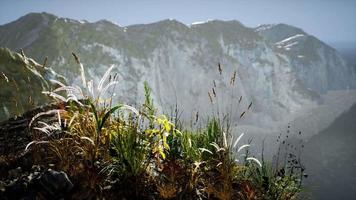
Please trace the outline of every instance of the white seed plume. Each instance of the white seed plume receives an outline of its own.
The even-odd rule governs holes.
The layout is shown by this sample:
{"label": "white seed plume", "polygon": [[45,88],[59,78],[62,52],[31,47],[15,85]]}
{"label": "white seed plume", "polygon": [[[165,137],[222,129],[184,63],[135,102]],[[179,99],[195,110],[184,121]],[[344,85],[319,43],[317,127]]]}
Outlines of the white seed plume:
{"label": "white seed plume", "polygon": [[49,141],[33,141],[29,143],[28,143],[25,148],[25,151],[27,151],[31,145],[36,144],[37,145],[38,144],[42,144],[49,143]]}
{"label": "white seed plume", "polygon": [[101,79],[99,83],[97,88],[99,92],[100,90],[101,92],[104,83],[108,77],[109,77],[110,73],[115,66],[116,65],[111,65],[111,66],[105,73]]}
{"label": "white seed plume", "polygon": [[239,152],[245,148],[249,147],[251,145],[246,144],[244,145],[242,145],[242,146],[238,148],[237,152]]}
{"label": "white seed plume", "polygon": [[243,137],[244,133],[240,134],[240,135],[236,140],[233,146],[234,149],[237,145],[237,144],[242,137]]}
{"label": "white seed plume", "polygon": [[227,136],[225,132],[223,132],[223,136],[224,146],[226,149],[228,147],[227,142]]}
{"label": "white seed plume", "polygon": [[249,161],[254,161],[255,163],[259,165],[259,167],[262,167],[262,164],[261,163],[258,159],[251,157],[245,159]]}
{"label": "white seed plume", "polygon": [[81,75],[83,87],[86,88],[86,82],[85,71],[83,66],[81,62],[80,64],[79,62]]}
{"label": "white seed plume", "polygon": [[95,145],[95,144],[93,140],[88,137],[83,136],[83,137],[80,138],[83,140],[89,141],[94,147]]}
{"label": "white seed plume", "polygon": [[202,152],[207,152],[212,155],[214,154],[209,150],[205,148],[200,148],[198,149]]}

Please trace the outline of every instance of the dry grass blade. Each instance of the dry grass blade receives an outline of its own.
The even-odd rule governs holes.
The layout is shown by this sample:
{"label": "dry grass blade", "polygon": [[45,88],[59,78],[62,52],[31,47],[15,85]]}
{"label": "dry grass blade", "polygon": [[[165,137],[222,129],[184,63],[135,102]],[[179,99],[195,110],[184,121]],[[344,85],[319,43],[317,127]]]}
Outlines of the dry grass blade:
{"label": "dry grass blade", "polygon": [[95,144],[93,140],[88,137],[84,136],[80,137],[80,139],[88,141],[94,146],[95,146]]}
{"label": "dry grass blade", "polygon": [[44,69],[46,67],[47,63],[48,57],[45,57],[44,62],[42,66]]}
{"label": "dry grass blade", "polygon": [[219,74],[222,75],[222,67],[219,61],[218,66]]}
{"label": "dry grass blade", "polygon": [[50,78],[50,82],[57,84],[62,87],[66,87],[64,86],[66,85],[61,82],[57,80],[51,79]]}
{"label": "dry grass blade", "polygon": [[77,64],[80,64],[80,61],[77,55],[73,52],[72,53],[73,57],[74,57]]}
{"label": "dry grass blade", "polygon": [[232,77],[231,76],[230,85],[234,85],[236,77],[236,72],[237,74],[236,70],[235,70]]}
{"label": "dry grass blade", "polygon": [[249,147],[251,145],[248,144],[244,144],[246,145],[242,145],[242,146],[238,148],[237,152],[239,152],[245,148]]}
{"label": "dry grass blade", "polygon": [[103,87],[104,82],[106,81],[110,74],[112,70],[115,66],[116,65],[111,65],[111,67],[105,72],[103,76],[99,82],[98,87],[97,86],[98,91],[101,91]]}
{"label": "dry grass blade", "polygon": [[234,149],[236,147],[238,143],[241,139],[243,137],[244,133],[240,134],[240,135],[236,140],[233,146]]}
{"label": "dry grass blade", "polygon": [[248,107],[248,111],[252,106],[252,100]]}
{"label": "dry grass blade", "polygon": [[[37,122],[39,123],[38,124],[43,126],[41,127],[35,127],[32,129],[37,130],[38,130],[46,134],[48,135],[46,136],[50,136],[53,131],[57,130],[61,130],[61,122],[52,124],[53,125],[50,125],[44,122],[40,121]],[[57,119],[60,120],[60,117]]]}
{"label": "dry grass blade", "polygon": [[55,92],[65,91],[69,93],[73,93],[74,91],[74,93],[83,94],[80,88],[79,88],[72,86],[62,86],[58,88],[52,91]]}
{"label": "dry grass blade", "polygon": [[226,132],[223,132],[223,137],[224,147],[227,148],[228,147],[227,140],[227,136]]}
{"label": "dry grass blade", "polygon": [[259,167],[262,167],[262,165],[260,161],[255,158],[251,157],[245,159],[248,161],[253,161],[257,164],[258,164]]}
{"label": "dry grass blade", "polygon": [[9,82],[9,81],[8,77],[3,73],[5,72],[2,72],[2,74],[7,83]]}
{"label": "dry grass blade", "polygon": [[209,99],[212,104],[213,102],[213,100],[210,92],[208,92]]}
{"label": "dry grass blade", "polygon": [[60,112],[58,109],[57,111],[58,125],[61,126],[62,125],[61,122],[61,117]]}
{"label": "dry grass blade", "polygon": [[50,136],[50,130],[45,127],[39,128],[40,127],[35,127],[32,129],[37,130],[46,134],[48,135],[46,136]]}
{"label": "dry grass blade", "polygon": [[42,94],[48,95],[53,98],[57,99],[61,101],[66,102],[66,98],[60,95],[53,92],[45,91],[43,91]]}
{"label": "dry grass blade", "polygon": [[240,104],[242,100],[242,96],[240,96],[238,103]]}
{"label": "dry grass blade", "polygon": [[214,142],[213,141],[210,145],[214,147],[216,150],[216,152],[225,151],[225,148],[218,147],[220,146],[216,143]]}
{"label": "dry grass blade", "polygon": [[109,83],[101,90],[99,90],[99,95],[97,96],[100,96],[100,94],[105,93],[110,87],[115,85],[119,83],[118,81],[114,81]]}
{"label": "dry grass blade", "polygon": [[133,112],[136,116],[140,116],[140,115],[139,111],[135,108],[131,106],[124,104],[122,106],[121,104],[121,109],[125,109]]}
{"label": "dry grass blade", "polygon": [[76,62],[80,67],[81,76],[82,80],[83,87],[86,88],[87,84],[86,83],[85,71],[83,66],[81,62],[80,61],[79,57],[73,52],[72,53],[73,57],[74,57]]}
{"label": "dry grass blade", "polygon": [[212,155],[214,154],[209,150],[205,148],[200,148],[198,149],[202,152],[206,152]]}
{"label": "dry grass blade", "polygon": [[27,151],[31,145],[32,146],[34,143],[35,145],[40,144],[49,144],[49,141],[33,141],[29,143],[28,143],[25,148],[25,151]]}
{"label": "dry grass blade", "polygon": [[20,53],[24,59],[25,58],[26,58],[25,54],[23,50],[24,49],[20,49]]}
{"label": "dry grass blade", "polygon": [[197,123],[199,119],[199,111],[197,111],[195,117],[195,123]]}
{"label": "dry grass blade", "polygon": [[95,96],[94,91],[93,80],[89,80],[87,83],[88,91],[91,96],[91,98],[93,98],[94,100]]}
{"label": "dry grass blade", "polygon": [[243,111],[240,116],[241,119],[244,115],[245,115],[246,111]]}
{"label": "dry grass blade", "polygon": [[57,114],[58,111],[62,111],[59,109],[55,109],[53,110],[52,110],[44,112],[39,113],[34,116],[31,120],[29,124],[30,129],[32,125],[35,120],[41,116],[46,115]]}

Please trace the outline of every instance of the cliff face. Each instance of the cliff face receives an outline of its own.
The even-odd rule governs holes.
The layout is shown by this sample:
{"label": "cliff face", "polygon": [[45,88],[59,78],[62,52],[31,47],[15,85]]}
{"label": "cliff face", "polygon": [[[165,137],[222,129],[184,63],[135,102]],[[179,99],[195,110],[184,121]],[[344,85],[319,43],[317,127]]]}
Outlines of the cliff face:
{"label": "cliff face", "polygon": [[[209,21],[188,26],[174,20],[165,20],[155,23],[122,27],[106,20],[91,23],[62,18],[45,13],[27,15],[14,22],[0,26],[0,45],[15,50],[23,48],[28,55],[38,60],[42,60],[48,55],[49,65],[58,72],[67,76],[70,82],[79,82],[77,66],[71,56],[71,52],[77,53],[90,76],[97,80],[111,64],[116,64],[120,83],[117,89],[117,100],[134,103],[142,103],[143,82],[147,80],[153,90],[154,101],[167,112],[176,102],[185,112],[183,117],[189,120],[193,112],[210,113],[211,107],[207,93],[216,81],[221,110],[229,110],[230,105],[237,103],[225,97],[244,97],[242,107],[246,107],[253,100],[253,111],[240,123],[261,127],[273,127],[275,122],[283,122],[286,116],[292,116],[302,108],[319,104],[324,101],[322,96],[330,90],[356,88],[356,76],[352,68],[348,67],[336,51],[314,37],[297,28],[281,24],[249,28],[236,21]],[[228,84],[234,70],[237,70],[236,88],[232,89]],[[217,65],[220,61],[223,67],[223,74],[219,75]]]}
{"label": "cliff face", "polygon": [[61,76],[57,74],[51,69],[38,64],[33,60],[17,53],[12,52],[8,49],[0,48],[0,89],[1,93],[0,98],[0,122],[10,117],[21,114],[35,107],[50,101],[46,96],[41,93],[50,89],[52,85],[49,80],[52,79],[65,80]]}
{"label": "cliff face", "polygon": [[355,88],[355,73],[353,68],[347,65],[340,55],[336,50],[322,42],[313,36],[309,35],[302,30],[285,24],[276,24],[278,25],[262,26],[256,28],[256,31],[267,40],[273,43],[275,50],[283,54],[287,55],[299,79],[307,88],[320,93],[324,93],[329,90],[336,90],[348,88]]}

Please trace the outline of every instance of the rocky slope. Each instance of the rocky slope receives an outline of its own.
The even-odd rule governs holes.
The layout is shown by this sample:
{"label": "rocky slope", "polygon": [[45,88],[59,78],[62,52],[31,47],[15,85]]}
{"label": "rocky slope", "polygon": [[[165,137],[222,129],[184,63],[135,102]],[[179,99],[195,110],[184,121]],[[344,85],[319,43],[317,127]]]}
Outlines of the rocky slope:
{"label": "rocky slope", "polygon": [[[109,65],[116,64],[120,82],[117,92],[118,101],[130,102],[134,104],[142,100],[143,82],[147,80],[154,91],[154,98],[157,104],[167,112],[176,103],[184,112],[184,118],[189,120],[193,112],[208,113],[212,111],[207,92],[213,87],[213,80],[216,81],[219,105],[221,110],[231,110],[231,105],[235,105],[239,97],[243,96],[243,103],[237,113],[242,111],[241,107],[246,107],[253,101],[253,110],[239,123],[265,129],[276,127],[275,123],[286,124],[286,116],[292,116],[287,119],[293,121],[293,116],[306,107],[315,107],[323,104],[324,96],[329,90],[355,88],[356,84],[356,75],[352,68],[348,67],[336,51],[314,37],[297,28],[281,24],[249,28],[236,21],[223,21],[215,20],[188,26],[174,20],[164,20],[156,23],[135,25],[123,27],[105,20],[92,23],[61,18],[45,13],[31,13],[11,23],[0,26],[0,45],[15,50],[22,48],[30,56],[41,61],[48,55],[49,64],[55,70],[66,75],[71,82],[79,82],[77,66],[71,56],[71,52],[77,53],[87,70],[87,74],[95,79],[107,69]],[[234,70],[237,70],[236,88],[231,88],[229,83]],[[219,75],[217,63],[222,63],[223,73]],[[345,105],[342,109],[347,109],[349,105]]]}
{"label": "rocky slope", "polygon": [[[57,114],[51,113],[47,113],[51,110],[63,108],[66,104],[62,103],[56,103],[54,104],[49,104],[32,109],[16,117],[0,122],[0,199],[34,199],[38,198],[45,199],[53,199],[68,198],[69,192],[73,187],[72,183],[64,172],[59,172],[49,169],[52,167],[35,164],[35,154],[30,150],[25,152],[25,148],[33,139],[32,135],[34,132],[28,127],[34,117],[38,116],[40,121],[48,123],[58,122]],[[47,112],[46,114],[39,116],[36,114]]]}
{"label": "rocky slope", "polygon": [[335,90],[355,87],[354,71],[352,67],[348,66],[336,50],[322,42],[313,36],[309,35],[302,30],[285,24],[276,24],[278,25],[261,26],[255,29],[256,31],[269,41],[273,43],[277,51],[285,55],[287,55],[293,67],[296,71],[298,78],[307,88],[320,93],[324,93],[329,90]]}
{"label": "rocky slope", "polygon": [[308,172],[310,175],[306,183],[312,192],[315,199],[352,199],[356,194],[356,163],[354,159],[356,156],[356,148],[355,144],[356,138],[356,125],[355,121],[356,117],[356,105],[353,105],[351,109],[343,114],[325,130],[311,138],[306,144],[304,151],[303,159]]}
{"label": "rocky slope", "polygon": [[6,119],[23,113],[39,105],[41,105],[50,101],[46,96],[42,94],[42,91],[50,90],[51,86],[50,79],[57,79],[63,81],[63,77],[57,74],[51,69],[43,66],[37,63],[33,60],[25,56],[18,53],[12,52],[8,49],[4,48],[0,48],[0,114],[0,122]]}

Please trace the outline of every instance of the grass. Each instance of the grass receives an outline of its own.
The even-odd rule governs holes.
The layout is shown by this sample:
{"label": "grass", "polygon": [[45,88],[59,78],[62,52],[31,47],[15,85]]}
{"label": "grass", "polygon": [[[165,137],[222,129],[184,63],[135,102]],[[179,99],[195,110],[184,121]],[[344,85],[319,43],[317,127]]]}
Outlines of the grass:
{"label": "grass", "polygon": [[[231,123],[236,120],[244,117],[252,107],[252,101],[246,109],[238,112],[238,108],[234,107],[225,115],[220,112],[218,103],[219,97],[219,88],[215,82],[207,97],[211,101],[213,113],[210,119],[200,119],[197,112],[195,121],[201,120],[206,125],[199,128],[185,128],[176,115],[171,116],[161,115],[154,105],[149,85],[144,83],[145,101],[140,108],[134,108],[125,104],[113,104],[113,94],[117,83],[116,76],[111,76],[111,71],[115,66],[109,68],[95,88],[92,80],[87,81],[84,68],[77,56],[72,54],[80,67],[82,82],[80,86],[67,86],[57,81],[58,88],[44,93],[61,103],[65,102],[61,110],[50,111],[57,113],[58,121],[52,123],[39,121],[38,115],[32,120],[30,125],[33,135],[33,142],[27,145],[26,150],[32,150],[36,162],[42,165],[49,165],[56,169],[66,172],[77,186],[71,197],[79,199],[90,193],[92,198],[96,198],[165,199],[219,199],[223,200],[234,199],[296,199],[298,194],[301,190],[302,179],[300,175],[303,171],[295,165],[286,165],[281,168],[275,168],[263,159],[260,161],[249,154],[249,144],[241,144],[242,133],[235,140]],[[237,72],[234,71],[229,82],[232,95]],[[217,72],[223,77],[223,68],[219,63]],[[234,100],[239,105],[243,99],[239,96],[237,100],[231,99],[231,106]]]}

